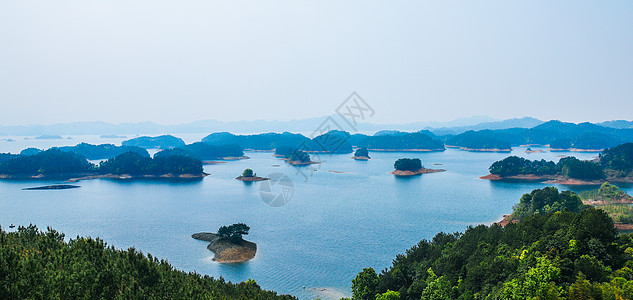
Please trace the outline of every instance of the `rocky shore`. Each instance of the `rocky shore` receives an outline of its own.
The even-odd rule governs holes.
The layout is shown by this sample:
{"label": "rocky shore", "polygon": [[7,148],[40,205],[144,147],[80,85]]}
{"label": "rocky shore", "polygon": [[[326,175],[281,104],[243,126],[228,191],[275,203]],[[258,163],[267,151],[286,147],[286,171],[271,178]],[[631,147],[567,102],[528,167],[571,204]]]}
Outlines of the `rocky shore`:
{"label": "rocky shore", "polygon": [[255,243],[249,241],[243,240],[238,244],[234,243],[227,239],[220,238],[217,234],[204,232],[202,233],[196,233],[192,235],[192,238],[209,242],[207,248],[215,254],[213,260],[222,263],[235,263],[244,262],[254,258],[256,254],[257,246]]}
{"label": "rocky shore", "polygon": [[363,160],[365,161],[370,159],[370,157],[364,156],[354,156],[350,158],[353,158],[351,159],[358,160]]}
{"label": "rocky shore", "polygon": [[246,182],[262,181],[266,180],[270,180],[270,178],[254,176],[239,176],[234,179],[239,180]]}
{"label": "rocky shore", "polygon": [[409,171],[395,170],[389,173],[398,176],[413,176],[417,175],[431,173],[444,172],[447,170],[443,169],[431,169],[423,168],[419,170],[414,172],[413,171]]}

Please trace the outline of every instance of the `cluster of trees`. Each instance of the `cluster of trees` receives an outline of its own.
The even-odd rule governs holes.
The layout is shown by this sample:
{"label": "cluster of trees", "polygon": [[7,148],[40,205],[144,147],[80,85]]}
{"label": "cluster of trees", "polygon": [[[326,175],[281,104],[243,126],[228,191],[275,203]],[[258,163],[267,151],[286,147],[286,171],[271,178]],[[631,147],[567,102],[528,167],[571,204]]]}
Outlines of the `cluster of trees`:
{"label": "cluster of trees", "polygon": [[274,292],[264,291],[252,280],[236,284],[195,273],[188,273],[174,269],[167,261],[158,259],[149,254],[145,255],[133,248],[126,250],[115,249],[99,239],[77,237],[64,243],[64,235],[49,228],[47,232],[41,232],[34,226],[18,228],[17,232],[8,233],[0,228],[0,299],[46,299],[50,298],[69,299],[297,299],[286,295],[279,296]]}
{"label": "cluster of trees", "polygon": [[40,174],[47,175],[58,174],[81,173],[93,172],[96,170],[95,165],[91,163],[84,157],[72,152],[64,152],[54,148],[31,156],[19,156],[0,162],[0,174],[17,175],[35,175]]}
{"label": "cluster of trees", "polygon": [[311,161],[311,157],[310,156],[307,152],[298,150],[296,150],[286,154],[284,157],[289,159],[287,160],[292,161],[294,161],[304,163],[310,162]]}
{"label": "cluster of trees", "polygon": [[359,148],[355,150],[354,156],[359,157],[365,157],[369,158],[371,156],[369,156],[367,148]]}
{"label": "cluster of trees", "polygon": [[222,226],[218,229],[217,234],[221,238],[225,238],[229,240],[234,243],[239,243],[243,240],[242,236],[249,234],[250,227],[243,223],[238,223],[227,226]]}
{"label": "cluster of trees", "polygon": [[603,210],[588,208],[577,212],[567,211],[551,213],[539,213],[526,217],[518,223],[510,223],[505,228],[498,225],[469,227],[464,233],[439,233],[431,240],[423,240],[403,254],[397,255],[392,266],[379,274],[369,267],[360,272],[352,282],[353,299],[377,299],[389,291],[398,292],[401,299],[557,299],[561,298],[578,299],[633,299],[633,234],[617,235],[610,217]]}
{"label": "cluster of trees", "polygon": [[606,149],[600,154],[600,163],[605,169],[612,170],[616,172],[621,176],[625,176],[629,174],[633,171],[633,143],[625,143],[612,148]]}
{"label": "cluster of trees", "polygon": [[110,174],[150,175],[159,175],[171,173],[174,174],[199,174],[203,172],[202,162],[198,159],[184,156],[161,156],[153,158],[145,157],[133,152],[128,152],[100,163],[98,170],[103,173]]}
{"label": "cluster of trees", "polygon": [[423,166],[420,159],[416,158],[402,158],[397,160],[394,164],[394,168],[397,170],[402,171],[410,171],[414,172],[418,171],[423,168]]}
{"label": "cluster of trees", "polygon": [[248,168],[243,171],[242,176],[247,177],[252,177],[256,176],[256,175],[252,169]]}
{"label": "cluster of trees", "polygon": [[122,142],[122,146],[134,146],[143,148],[156,149],[168,149],[185,146],[185,142],[181,139],[177,137],[170,135],[163,135],[154,137],[145,136],[139,137],[127,140]]}
{"label": "cluster of trees", "polygon": [[571,191],[567,191],[559,192],[557,188],[553,187],[544,187],[546,188],[533,190],[531,193],[525,194],[521,197],[519,203],[513,207],[514,211],[512,217],[519,220],[535,214],[547,214],[562,211],[579,212],[584,207],[580,196]]}
{"label": "cluster of trees", "polygon": [[4,161],[18,157],[18,155],[9,153],[0,153],[0,163]]}
{"label": "cluster of trees", "polygon": [[560,175],[569,178],[588,180],[594,180],[606,178],[604,172],[598,163],[590,161],[583,161],[573,157],[567,157],[560,159],[558,163],[542,160],[530,160],[515,156],[510,156],[502,160],[494,162],[489,168],[490,174],[498,175],[503,177],[519,175],[526,175],[531,174],[540,176],[545,175]]}
{"label": "cluster of trees", "polygon": [[17,175],[49,175],[80,174],[84,173],[107,174],[152,175],[161,175],[169,173],[176,174],[198,174],[202,173],[202,162],[198,159],[190,157],[174,155],[175,156],[158,156],[153,159],[147,156],[134,152],[127,152],[102,162],[97,166],[89,162],[85,157],[72,152],[65,152],[56,148],[52,148],[34,155],[26,156],[20,155],[4,161],[0,162],[0,174]]}

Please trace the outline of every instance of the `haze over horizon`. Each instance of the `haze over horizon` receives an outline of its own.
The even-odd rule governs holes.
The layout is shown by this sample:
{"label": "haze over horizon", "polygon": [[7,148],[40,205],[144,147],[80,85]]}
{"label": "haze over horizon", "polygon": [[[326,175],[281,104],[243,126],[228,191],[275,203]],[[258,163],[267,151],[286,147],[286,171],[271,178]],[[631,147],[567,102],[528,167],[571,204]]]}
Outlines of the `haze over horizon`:
{"label": "haze over horizon", "polygon": [[213,119],[222,121],[307,119],[331,114],[354,91],[358,92],[377,112],[368,122],[379,124],[446,121],[473,116],[489,116],[495,119],[530,117],[546,120],[558,119],[567,122],[597,122],[621,119],[631,120],[633,102],[633,1],[598,2],[588,1],[490,1],[478,3],[401,1],[393,3],[367,2],[361,0],[305,2],[247,0],[230,2],[196,0],[180,2],[139,0],[132,3],[125,1],[91,2],[73,1],[6,1],[0,4],[0,100],[0,125],[56,124],[83,121],[101,121],[115,123],[150,121],[166,125]]}

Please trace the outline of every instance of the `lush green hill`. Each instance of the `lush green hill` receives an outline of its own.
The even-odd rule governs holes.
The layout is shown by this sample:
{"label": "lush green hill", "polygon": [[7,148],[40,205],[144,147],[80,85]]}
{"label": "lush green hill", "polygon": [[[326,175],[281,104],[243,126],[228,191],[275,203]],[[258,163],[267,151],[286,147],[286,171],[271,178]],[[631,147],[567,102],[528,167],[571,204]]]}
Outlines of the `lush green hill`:
{"label": "lush green hill", "polygon": [[140,252],[133,248],[126,250],[115,249],[99,239],[77,237],[64,243],[64,235],[49,228],[47,232],[42,232],[33,226],[19,228],[17,232],[7,233],[0,227],[0,299],[296,299],[290,296],[277,296],[276,293],[262,290],[252,279],[244,283],[234,284],[207,276],[175,270],[168,262]]}
{"label": "lush green hill", "polygon": [[597,180],[607,178],[601,167],[598,163],[591,161],[583,161],[579,160],[574,157],[567,157],[560,159],[558,163],[542,160],[530,160],[515,156],[510,156],[502,160],[494,162],[489,168],[491,174],[503,177],[522,175],[535,175],[539,176],[548,175],[558,175],[563,177],[584,180]]}
{"label": "lush green hill", "polygon": [[[374,299],[377,294],[396,290],[402,299],[633,299],[633,236],[628,234],[616,235],[612,219],[603,210],[588,208],[576,213],[569,211],[549,213],[545,212],[527,216],[518,223],[511,223],[504,227],[497,225],[468,227],[464,233],[439,233],[431,240],[423,240],[402,254],[396,256],[391,267],[378,274],[371,268],[366,268],[352,281],[353,299]],[[535,194],[529,196],[532,202],[543,199]]]}
{"label": "lush green hill", "polygon": [[20,156],[4,161],[0,163],[0,174],[17,175],[27,175],[29,176],[42,174],[43,175],[52,175],[76,173],[95,172],[95,166],[84,157],[72,152],[64,152],[54,148],[31,156]]}

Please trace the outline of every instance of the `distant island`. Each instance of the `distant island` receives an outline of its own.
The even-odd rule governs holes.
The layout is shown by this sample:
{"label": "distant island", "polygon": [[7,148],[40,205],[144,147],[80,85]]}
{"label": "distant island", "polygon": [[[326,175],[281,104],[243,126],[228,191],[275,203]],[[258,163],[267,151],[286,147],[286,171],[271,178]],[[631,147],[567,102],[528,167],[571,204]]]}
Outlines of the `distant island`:
{"label": "distant island", "polygon": [[238,180],[240,180],[245,182],[262,181],[266,180],[270,180],[270,178],[260,177],[258,177],[256,173],[254,173],[252,169],[248,168],[243,171],[243,174],[235,178]]}
{"label": "distant island", "polygon": [[584,185],[599,185],[607,181],[616,182],[633,182],[633,143],[627,143],[615,147],[604,150],[600,155],[597,161],[583,161],[573,157],[565,157],[560,159],[558,163],[542,160],[530,160],[515,156],[511,156],[492,164],[489,169],[490,175],[480,177],[483,179],[495,180],[510,179],[544,181],[548,183],[554,183]]}
{"label": "distant island", "polygon": [[246,235],[249,233],[250,227],[243,223],[237,223],[227,226],[223,226],[218,229],[217,233],[211,233],[205,232],[193,234],[191,238],[209,242],[207,248],[215,254],[213,260],[222,263],[236,263],[248,261],[256,256],[257,246],[255,243],[242,239],[242,235]]}
{"label": "distant island", "polygon": [[421,131],[419,132],[410,133],[400,132],[379,132],[372,136],[369,136],[358,134],[352,137],[352,144],[361,148],[365,148],[372,151],[401,151],[418,152],[439,151],[443,151],[446,149],[441,141],[435,139],[433,134],[427,131]]}
{"label": "distant island", "polygon": [[134,152],[127,152],[102,162],[98,166],[88,161],[85,157],[72,152],[66,152],[53,148],[33,155],[25,156],[20,155],[16,157],[0,162],[0,178],[7,179],[41,179],[73,179],[72,181],[83,179],[106,178],[198,178],[206,176],[202,168],[202,162],[194,158],[181,156],[169,156],[153,158],[147,157]]}
{"label": "distant island", "polygon": [[454,148],[458,148],[462,150],[478,152],[511,152],[512,150],[511,143],[497,138],[491,130],[484,130],[480,131],[468,131],[458,135],[445,137],[446,147]]}
{"label": "distant island", "polygon": [[397,160],[394,164],[395,170],[389,173],[398,176],[411,176],[429,173],[434,173],[447,171],[443,169],[428,169],[423,166],[420,159],[416,158],[402,158]]}
{"label": "distant island", "polygon": [[122,142],[122,146],[134,146],[149,149],[168,149],[185,146],[185,142],[181,139],[170,135],[163,135],[154,137],[145,136],[139,137],[127,140]]}
{"label": "distant island", "polygon": [[366,148],[360,148],[356,150],[352,159],[359,160],[363,160],[365,161],[370,159],[370,157]]}
{"label": "distant island", "polygon": [[62,136],[58,135],[41,135],[34,138],[35,139],[45,140],[56,139],[62,139]]}

